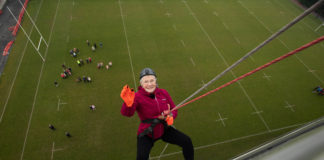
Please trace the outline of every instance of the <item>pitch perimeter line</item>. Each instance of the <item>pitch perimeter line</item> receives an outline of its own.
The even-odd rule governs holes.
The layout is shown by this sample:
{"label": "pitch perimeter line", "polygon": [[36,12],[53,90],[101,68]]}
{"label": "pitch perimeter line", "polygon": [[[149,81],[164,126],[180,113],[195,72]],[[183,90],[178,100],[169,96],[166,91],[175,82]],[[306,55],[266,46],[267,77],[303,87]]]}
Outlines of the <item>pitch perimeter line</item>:
{"label": "pitch perimeter line", "polygon": [[137,89],[135,77],[133,66],[132,61],[130,50],[128,39],[126,28],[124,17],[121,5],[121,1],[120,0],[118,1],[119,3],[120,11],[122,19],[123,27],[126,41],[128,53],[130,61],[131,68],[133,76],[134,84],[136,92],[137,90]]}
{"label": "pitch perimeter line", "polygon": [[[194,150],[197,150],[211,147],[222,144],[229,143],[236,141],[245,139],[257,136],[262,135],[279,131],[286,129],[295,127],[300,126],[307,123],[298,123],[300,124],[296,124],[280,128],[274,129],[270,131],[259,132],[259,133],[249,135],[232,139],[227,140],[220,142],[218,142],[211,144],[195,147],[194,146]],[[166,157],[182,153],[182,151],[177,151],[179,152],[175,152],[162,155],[149,158],[152,160],[155,159],[163,158],[161,157]]]}
{"label": "pitch perimeter line", "polygon": [[[4,106],[0,119],[0,122],[1,124],[6,108],[11,95],[12,90],[16,80],[18,73],[20,69],[21,64],[25,53],[26,52],[29,41],[27,40],[26,44],[25,45],[24,49],[22,53],[22,57],[20,59],[17,70],[16,71],[12,84],[10,88],[9,93]],[[42,0],[36,14],[35,18],[35,22],[37,21],[40,9],[42,5],[43,1],[44,0]],[[31,35],[33,31],[34,27],[34,25],[33,25],[30,31],[29,35]]]}
{"label": "pitch perimeter line", "polygon": [[55,15],[53,21],[52,27],[51,28],[48,43],[48,45],[46,49],[44,57],[45,61],[42,64],[40,74],[39,76],[37,85],[36,90],[34,97],[32,108],[30,115],[30,117],[28,123],[27,129],[24,142],[22,151],[20,160],[21,159],[22,160],[24,155],[24,151],[26,146],[28,135],[31,123],[32,117],[33,117],[33,113],[35,106],[38,93],[39,87],[40,82],[42,77],[43,71],[45,64],[48,51],[48,49],[52,39],[52,35],[56,20],[58,8],[59,8],[60,0],[58,0],[57,9],[56,7]]}

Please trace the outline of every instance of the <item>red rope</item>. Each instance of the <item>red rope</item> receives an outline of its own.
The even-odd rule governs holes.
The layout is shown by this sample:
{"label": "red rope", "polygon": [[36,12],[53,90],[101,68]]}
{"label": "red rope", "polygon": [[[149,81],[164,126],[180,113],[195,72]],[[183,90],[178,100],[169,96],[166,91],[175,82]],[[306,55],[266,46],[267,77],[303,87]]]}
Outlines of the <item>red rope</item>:
{"label": "red rope", "polygon": [[236,82],[261,70],[268,67],[273,64],[278,62],[286,58],[307,48],[324,40],[324,36],[322,36],[317,39],[310,42],[292,51],[265,64],[243,75],[227,83],[226,83],[219,87],[204,94],[189,101],[183,104],[172,109],[172,111],[177,110],[204,97],[210,94],[228,86]]}

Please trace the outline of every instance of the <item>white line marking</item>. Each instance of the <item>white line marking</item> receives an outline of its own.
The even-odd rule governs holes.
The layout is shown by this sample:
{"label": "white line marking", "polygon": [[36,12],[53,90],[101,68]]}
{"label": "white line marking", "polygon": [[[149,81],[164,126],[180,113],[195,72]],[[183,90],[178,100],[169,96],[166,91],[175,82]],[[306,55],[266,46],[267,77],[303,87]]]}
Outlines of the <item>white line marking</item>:
{"label": "white line marking", "polygon": [[208,4],[209,3],[208,0],[204,0],[204,3]]}
{"label": "white line marking", "polygon": [[[313,28],[308,24],[303,21],[300,22],[304,25],[310,30],[316,34],[319,35],[319,34],[315,32]],[[275,6],[279,6],[283,9],[287,11],[289,10],[286,10],[286,7],[283,7],[281,1],[278,1],[280,2],[276,4],[280,4]],[[294,18],[295,15],[291,13],[289,14]],[[324,48],[324,45],[323,46]]]}
{"label": "white line marking", "polygon": [[296,112],[295,111],[293,107],[295,107],[295,105],[291,105],[287,102],[289,101],[285,101],[285,103],[288,105],[284,107],[287,108],[289,108],[292,112]]}
{"label": "white line marking", "polygon": [[137,92],[137,87],[135,77],[133,66],[132,61],[130,49],[128,39],[126,28],[126,24],[125,23],[122,9],[121,5],[121,1],[119,0],[120,13],[122,18],[122,22],[125,36],[127,48],[130,62],[132,72],[133,76],[133,78],[135,89]]}
{"label": "white line marking", "polygon": [[176,32],[177,30],[177,28],[175,24],[173,24],[173,27]]}
{"label": "white line marking", "polygon": [[[206,85],[204,81],[202,79],[200,85],[202,87]],[[204,89],[207,90],[207,87]]]}
{"label": "white line marking", "polygon": [[196,65],[192,57],[190,57],[190,59],[194,67],[196,66]]}
{"label": "white line marking", "polygon": [[164,1],[162,0],[160,0],[159,3],[164,4]]}
{"label": "white line marking", "polygon": [[[166,143],[165,147],[163,149],[158,158],[160,160],[161,156],[163,156],[164,153],[167,148],[169,143]],[[151,159],[151,158],[150,157],[150,159]]]}
{"label": "white line marking", "polygon": [[47,55],[49,46],[51,42],[52,35],[56,20],[58,10],[60,2],[60,0],[58,0],[58,2],[56,10],[54,17],[52,26],[50,32],[48,43],[49,44],[47,48],[46,49],[44,58],[45,60],[45,62],[42,63],[41,69],[37,84],[36,91],[34,97],[32,108],[29,119],[26,133],[25,138],[21,155],[21,158],[19,159],[23,160],[24,152],[26,145],[29,131],[31,123],[32,117],[33,117],[33,113],[35,106],[38,93],[40,82],[43,72],[43,71],[45,64]]}
{"label": "white line marking", "polygon": [[[267,29],[270,33],[273,33],[273,31],[264,24],[255,14],[251,14],[259,23],[263,25],[263,27]],[[295,57],[300,61],[298,62],[302,63],[307,70],[311,70],[310,69],[295,53],[294,56]],[[324,82],[315,72],[311,72],[315,78],[317,78],[323,85],[324,83]],[[280,42],[283,45],[290,51],[292,50],[279,38],[277,38]],[[245,6],[244,5],[241,1],[238,1],[244,9],[245,8],[249,13],[251,13],[250,9],[249,9]]]}
{"label": "white line marking", "polygon": [[214,10],[213,15],[218,16],[219,14],[215,11]]}
{"label": "white line marking", "polygon": [[60,103],[60,97],[58,100],[57,111],[59,111]]}
{"label": "white line marking", "polygon": [[186,46],[183,40],[180,40],[184,48],[185,46],[186,48]]}
{"label": "white line marking", "polygon": [[164,14],[167,16],[170,17],[172,14],[168,12]]}
{"label": "white line marking", "polygon": [[310,70],[312,69],[309,70],[307,71],[312,73],[316,71],[314,70]]}
{"label": "white line marking", "polygon": [[235,36],[234,37],[235,39],[238,44],[241,44],[240,40]]}
{"label": "white line marking", "polygon": [[55,149],[55,142],[53,142],[51,153],[51,160],[53,160],[54,156],[54,152],[61,151],[65,149],[66,148],[61,148]]}
{"label": "white line marking", "polygon": [[71,14],[70,19],[71,22],[73,20],[73,16]]}
{"label": "white line marking", "polygon": [[51,156],[51,160],[53,160],[55,148],[55,142],[53,142]]}
{"label": "white line marking", "polygon": [[[228,68],[229,66],[226,60],[213,41],[208,33],[204,28],[198,19],[194,14],[193,17],[195,20],[199,25],[201,29],[209,41],[223,61]],[[237,83],[240,87],[243,92],[249,101],[255,111],[257,112],[258,110],[254,103],[250,97],[247,93],[245,89],[240,82],[239,80]],[[258,116],[263,123],[267,129],[269,132],[270,130],[270,128],[269,127],[262,116],[259,113]],[[189,11],[190,12],[192,12],[192,10],[188,4],[186,3],[184,3]],[[233,71],[230,71],[234,78],[237,78]]]}
{"label": "white line marking", "polygon": [[224,26],[227,30],[230,30],[228,26],[223,22],[222,22]]}
{"label": "white line marking", "polygon": [[[249,138],[257,136],[271,133],[279,131],[286,129],[295,127],[300,126],[306,123],[299,123],[301,124],[297,124],[284,127],[271,130],[272,131],[266,131],[258,133],[245,136],[232,139],[227,140],[220,142],[218,142],[211,144],[195,147],[194,146],[194,150],[196,150],[208,148],[218,145],[223,144],[234,142],[240,140]],[[182,151],[177,151],[179,152],[175,152],[162,155],[150,158],[151,160],[155,159],[164,158],[162,157],[167,157],[178,154],[182,154]]]}
{"label": "white line marking", "polygon": [[58,100],[57,111],[61,110],[60,109],[60,106],[63,105],[68,104],[64,102],[61,102],[61,100],[58,96],[59,99]]}
{"label": "white line marking", "polygon": [[226,126],[224,122],[224,121],[228,119],[226,118],[222,118],[219,112],[218,111],[219,119],[215,121],[218,121],[216,122],[221,121],[224,127]]}
{"label": "white line marking", "polygon": [[320,28],[324,26],[324,23],[320,25],[313,31],[316,32],[320,29]]}
{"label": "white line marking", "polygon": [[[0,123],[1,123],[5,112],[11,95],[13,87],[16,81],[17,76],[20,69],[21,64],[23,59],[26,52],[26,51],[29,41],[27,40],[19,62],[18,67],[15,74],[14,78],[9,91],[8,96],[5,103],[0,119]],[[37,21],[40,9],[43,3],[43,0],[40,3],[40,5],[37,11],[35,18],[35,22]],[[32,34],[34,27],[33,25],[30,31],[29,36]]]}
{"label": "white line marking", "polygon": [[262,111],[258,111],[250,113],[253,114],[258,114],[258,115],[264,112]]}
{"label": "white line marking", "polygon": [[249,56],[252,61],[255,62],[254,57],[253,59],[253,55],[252,55],[250,56]]}
{"label": "white line marking", "polygon": [[265,78],[269,81],[271,81],[270,77],[271,78],[272,77],[265,74],[267,73],[263,72],[264,76],[262,77]]}

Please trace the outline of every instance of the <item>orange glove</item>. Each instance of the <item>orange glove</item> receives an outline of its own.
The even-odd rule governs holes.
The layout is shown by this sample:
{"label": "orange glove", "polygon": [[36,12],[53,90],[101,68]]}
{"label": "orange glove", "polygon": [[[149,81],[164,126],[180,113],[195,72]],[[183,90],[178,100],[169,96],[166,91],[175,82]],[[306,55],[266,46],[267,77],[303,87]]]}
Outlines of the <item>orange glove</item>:
{"label": "orange glove", "polygon": [[173,119],[174,121],[173,116],[168,115],[165,120],[167,122],[168,126],[171,126],[173,123]]}
{"label": "orange glove", "polygon": [[120,95],[124,102],[126,103],[127,107],[131,107],[132,106],[134,102],[135,94],[134,89],[131,89],[127,86],[129,85],[125,85],[122,90]]}

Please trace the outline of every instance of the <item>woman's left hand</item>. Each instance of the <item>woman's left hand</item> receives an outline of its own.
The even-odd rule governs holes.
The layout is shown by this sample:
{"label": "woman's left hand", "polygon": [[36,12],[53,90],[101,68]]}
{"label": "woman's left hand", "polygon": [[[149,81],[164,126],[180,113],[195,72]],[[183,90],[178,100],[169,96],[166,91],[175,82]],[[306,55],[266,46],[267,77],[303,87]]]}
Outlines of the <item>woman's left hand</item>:
{"label": "woman's left hand", "polygon": [[168,106],[168,110],[163,111],[162,113],[158,118],[158,119],[165,120],[167,116],[171,114],[170,106],[171,105],[167,104]]}
{"label": "woman's left hand", "polygon": [[171,105],[167,104],[168,106],[168,110],[163,111],[163,115],[166,116],[170,114],[171,113],[170,106]]}

